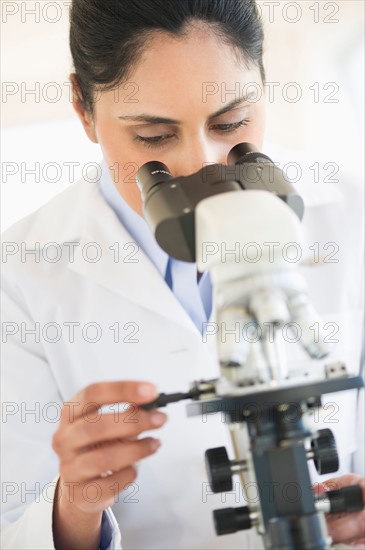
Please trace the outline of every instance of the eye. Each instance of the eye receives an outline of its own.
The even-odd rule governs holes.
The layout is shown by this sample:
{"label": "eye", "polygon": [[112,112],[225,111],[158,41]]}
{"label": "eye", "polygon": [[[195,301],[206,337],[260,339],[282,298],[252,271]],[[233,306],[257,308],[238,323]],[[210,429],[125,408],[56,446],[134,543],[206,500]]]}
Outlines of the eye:
{"label": "eye", "polygon": [[219,131],[222,132],[231,132],[236,130],[244,126],[247,126],[250,121],[250,119],[246,118],[236,123],[226,124],[215,125],[214,128]]}
{"label": "eye", "polygon": [[[150,137],[144,137],[137,135],[133,138],[135,141],[143,143],[144,146],[148,148],[153,148],[155,149],[163,147],[169,140],[175,136],[175,134],[167,134],[163,135]],[[228,133],[236,131],[240,128],[249,125],[250,119],[246,118],[238,122],[227,124],[222,124],[213,126],[212,129],[221,133]]]}
{"label": "eye", "polygon": [[135,136],[134,140],[138,142],[142,142],[147,148],[158,148],[163,146],[165,142],[169,140],[170,138],[174,137],[174,134],[168,134],[164,135],[156,136],[146,138],[138,135]]}

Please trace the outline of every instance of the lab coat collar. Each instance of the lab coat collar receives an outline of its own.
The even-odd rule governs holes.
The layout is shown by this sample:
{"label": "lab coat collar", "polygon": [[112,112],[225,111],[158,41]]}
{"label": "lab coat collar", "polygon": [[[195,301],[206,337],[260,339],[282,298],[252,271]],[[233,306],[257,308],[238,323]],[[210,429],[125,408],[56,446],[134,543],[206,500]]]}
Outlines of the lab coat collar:
{"label": "lab coat collar", "polygon": [[[157,268],[124,227],[114,211],[107,203],[101,194],[98,186],[92,185],[88,199],[85,203],[85,212],[80,243],[75,255],[75,262],[69,266],[72,270],[92,279],[97,283],[122,296],[126,299],[163,316],[193,332],[201,341],[201,334],[185,310],[178,301]],[[83,252],[90,241],[97,243],[104,256],[100,261],[94,263],[86,262]]]}
{"label": "lab coat collar", "polygon": [[[73,254],[68,255],[68,268],[92,280],[129,301],[163,316],[171,322],[177,323],[201,341],[201,334],[187,313],[168,286],[158,269],[140,248],[121,223],[114,211],[101,194],[99,185],[100,167],[89,170],[88,180],[83,179],[64,192],[52,199],[46,208],[39,208],[34,225],[29,229],[25,244],[30,249],[36,245],[43,248],[50,243],[73,243]],[[70,209],[70,204],[74,205],[68,218],[64,220],[64,212]],[[98,250],[102,257],[97,261],[93,261]],[[73,196],[70,201],[70,192]]]}

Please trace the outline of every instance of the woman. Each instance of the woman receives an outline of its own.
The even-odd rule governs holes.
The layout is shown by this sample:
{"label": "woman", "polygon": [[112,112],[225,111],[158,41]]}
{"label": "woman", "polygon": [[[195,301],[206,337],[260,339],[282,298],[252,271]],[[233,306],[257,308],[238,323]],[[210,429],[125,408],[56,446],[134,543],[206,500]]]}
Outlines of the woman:
{"label": "woman", "polygon": [[[94,178],[80,182],[10,229],[5,240],[21,244],[33,255],[9,254],[4,274],[6,319],[15,324],[9,326],[6,340],[9,357],[3,366],[8,400],[36,409],[35,419],[14,410],[7,410],[6,425],[9,459],[4,479],[18,482],[7,487],[3,548],[120,548],[120,527],[124,548],[258,548],[260,543],[253,533],[217,538],[212,529],[211,510],[221,506],[221,496],[210,494],[201,459],[206,448],[223,445],[228,439],[227,426],[217,418],[186,419],[184,403],[174,406],[165,413],[124,407],[110,408],[115,403],[143,404],[154,399],[159,391],[179,391],[194,379],[215,377],[218,373],[213,342],[202,342],[201,327],[211,314],[209,278],[204,274],[197,285],[196,266],[170,260],[153,239],[142,217],[142,201],[135,177],[138,167],[153,159],[165,163],[175,177],[197,172],[206,162],[227,163],[227,154],[236,143],[251,142],[262,148],[265,118],[264,100],[253,101],[243,95],[251,88],[263,86],[265,76],[262,61],[263,33],[254,0],[129,0],[72,0],[70,44],[76,73],[71,75],[74,93],[74,107],[89,138],[102,148],[104,160]],[[336,540],[360,538],[361,525],[358,513],[353,532],[342,526]],[[37,497],[31,502],[22,496],[22,482],[27,490],[36,483]],[[243,496],[237,491],[227,499],[227,505],[238,505]],[[233,106],[230,90],[239,82],[240,95]],[[62,411],[60,419],[52,416],[51,408]],[[101,405],[111,414],[98,414]],[[39,332],[31,340],[30,327]],[[160,428],[162,447],[156,437]]]}

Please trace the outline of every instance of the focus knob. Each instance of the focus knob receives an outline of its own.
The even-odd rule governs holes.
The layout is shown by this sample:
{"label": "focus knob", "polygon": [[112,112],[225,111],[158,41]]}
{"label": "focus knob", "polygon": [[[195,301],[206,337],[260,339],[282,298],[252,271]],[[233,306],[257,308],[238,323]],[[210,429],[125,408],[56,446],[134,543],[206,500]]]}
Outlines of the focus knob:
{"label": "focus knob", "polygon": [[335,514],[340,513],[351,513],[360,511],[364,509],[364,505],[363,492],[362,487],[358,485],[348,486],[337,490],[333,490],[325,493],[330,503],[330,512]]}
{"label": "focus knob", "polygon": [[206,468],[210,485],[213,492],[215,493],[231,491],[233,487],[231,467],[227,452],[224,446],[218,448],[208,449],[205,453],[205,458]]}
{"label": "focus knob", "polygon": [[222,535],[234,533],[238,531],[243,530],[250,529],[252,526],[252,521],[251,521],[249,508],[247,506],[243,507],[235,508],[230,508],[215,510],[213,514],[215,529],[217,535]]}
{"label": "focus knob", "polygon": [[333,514],[338,514],[358,512],[364,509],[365,504],[363,496],[363,488],[359,485],[352,485],[329,491],[316,496],[315,498],[317,511]]}
{"label": "focus knob", "polygon": [[319,436],[311,440],[311,444],[313,455],[314,464],[319,474],[326,474],[336,472],[339,468],[339,460],[334,435],[330,429],[323,429],[318,431]]}

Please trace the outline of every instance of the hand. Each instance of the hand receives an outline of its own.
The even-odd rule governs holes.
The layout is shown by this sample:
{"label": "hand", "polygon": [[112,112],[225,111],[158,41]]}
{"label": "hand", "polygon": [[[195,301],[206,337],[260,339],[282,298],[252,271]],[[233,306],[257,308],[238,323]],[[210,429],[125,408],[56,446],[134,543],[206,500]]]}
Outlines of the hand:
{"label": "hand", "polygon": [[[349,514],[330,514],[326,515],[327,525],[329,533],[332,538],[334,543],[350,543],[355,545],[359,548],[365,548],[365,510]],[[363,489],[363,497],[365,502],[365,478],[355,474],[350,474],[327,480],[323,483],[320,483],[315,486],[315,491],[321,494],[324,492],[337,489],[351,485],[360,485]]]}
{"label": "hand", "polygon": [[[99,382],[88,386],[62,407],[60,424],[53,438],[52,445],[60,460],[60,475],[55,496],[53,514],[53,531],[56,548],[88,549],[99,548],[102,511],[114,504],[117,494],[137,478],[136,462],[154,453],[159,448],[159,440],[150,437],[137,439],[143,431],[160,428],[167,419],[167,415],[155,410],[145,411],[137,406],[154,400],[158,394],[156,387],[151,384],[131,381],[123,382]],[[101,414],[99,410],[100,406],[115,403],[127,403],[132,404],[126,411]]]}

